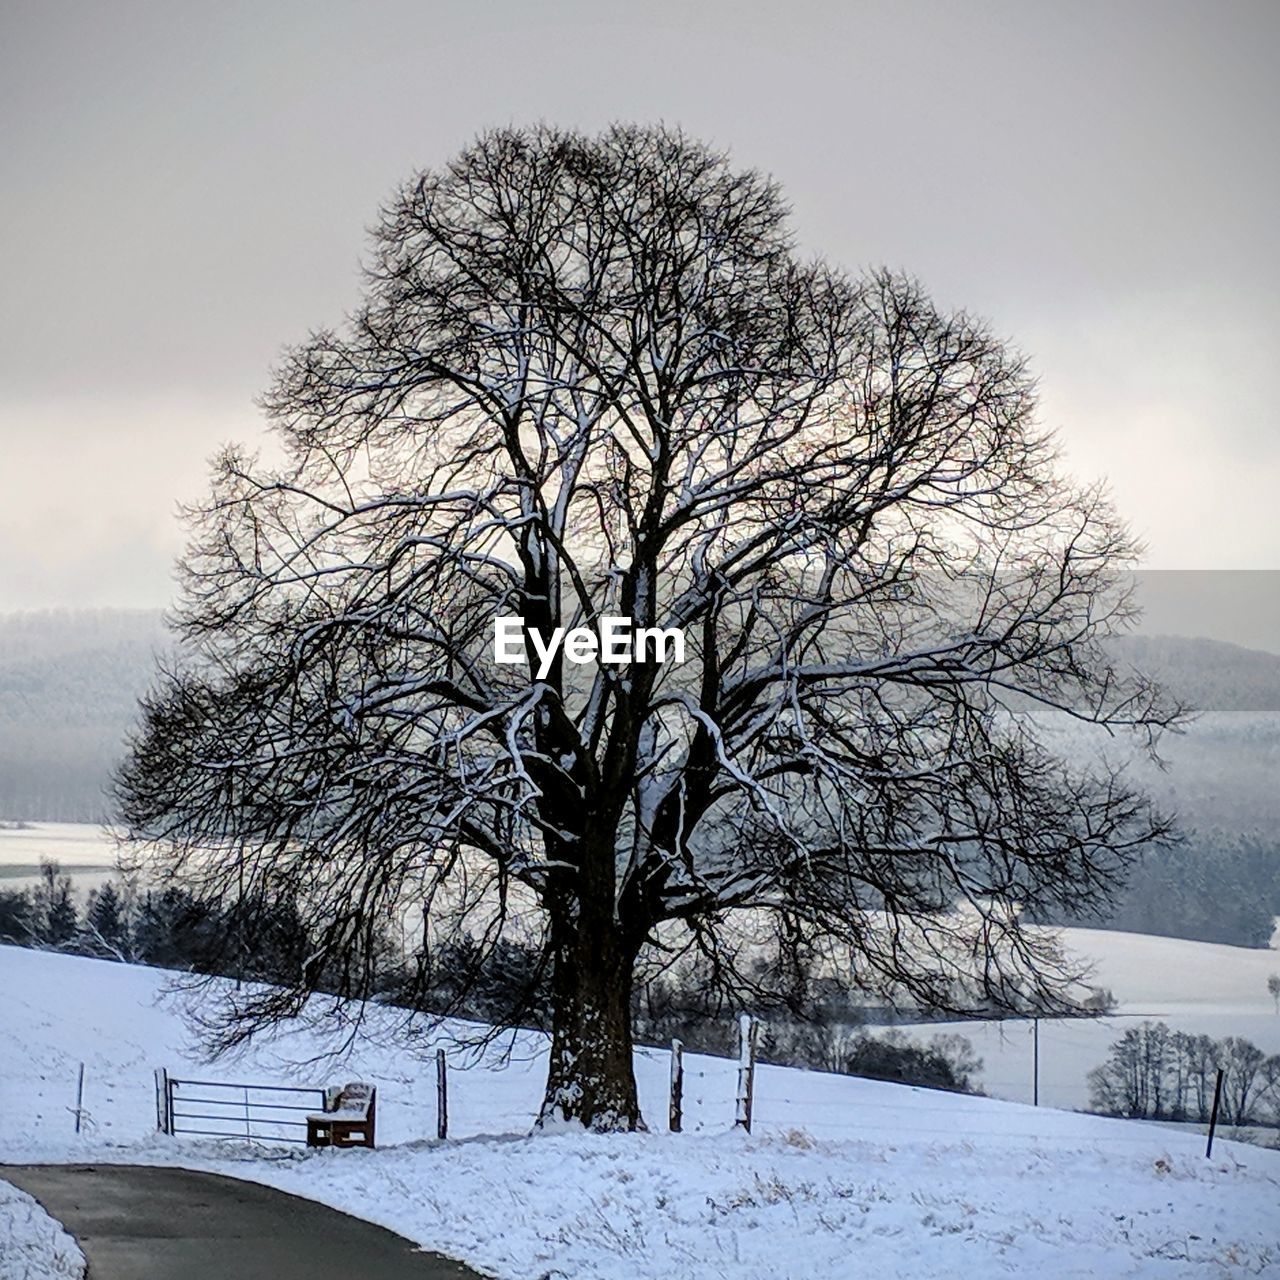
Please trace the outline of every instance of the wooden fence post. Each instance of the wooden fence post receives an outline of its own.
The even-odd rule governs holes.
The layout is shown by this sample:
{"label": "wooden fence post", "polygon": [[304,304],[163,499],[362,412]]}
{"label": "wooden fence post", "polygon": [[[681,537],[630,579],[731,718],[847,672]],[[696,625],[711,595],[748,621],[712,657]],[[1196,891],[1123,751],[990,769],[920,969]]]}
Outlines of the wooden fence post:
{"label": "wooden fence post", "polygon": [[172,1128],[169,1083],[166,1068],[155,1068],[157,1123],[158,1131],[165,1134],[172,1134]]}
{"label": "wooden fence post", "polygon": [[1224,1073],[1220,1068],[1217,1073],[1206,1147],[1206,1158],[1211,1158],[1212,1149],[1217,1121]]}
{"label": "wooden fence post", "polygon": [[437,1131],[438,1139],[442,1141],[447,1138],[448,1132],[447,1064],[445,1050],[438,1047],[436,1054],[437,1078]]}
{"label": "wooden fence post", "polygon": [[1039,1103],[1040,1059],[1040,1020],[1037,1015],[1033,1020],[1033,1105],[1038,1107]]}
{"label": "wooden fence post", "polygon": [[80,1134],[82,1125],[83,1101],[83,1094],[85,1070],[85,1065],[82,1061],[79,1066],[75,1112],[75,1133]]}
{"label": "wooden fence post", "polygon": [[735,1126],[743,1128],[747,1133],[751,1133],[754,1086],[754,1069],[758,1022],[751,1015],[744,1013],[739,1016],[739,1062],[737,1100]]}
{"label": "wooden fence post", "polygon": [[682,1043],[677,1037],[671,1041],[669,1129],[673,1132],[680,1132],[682,1127],[683,1070]]}

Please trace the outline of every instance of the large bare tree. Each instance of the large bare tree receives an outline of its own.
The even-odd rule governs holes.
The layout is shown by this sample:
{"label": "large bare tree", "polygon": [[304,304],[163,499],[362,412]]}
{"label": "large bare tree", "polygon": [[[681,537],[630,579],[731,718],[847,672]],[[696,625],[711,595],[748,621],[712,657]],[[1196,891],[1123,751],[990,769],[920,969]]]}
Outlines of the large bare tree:
{"label": "large bare tree", "polygon": [[[489,132],[443,169],[414,176],[387,205],[375,230],[364,303],[340,331],[320,331],[288,354],[264,403],[288,461],[273,469],[234,449],[219,458],[211,500],[194,514],[177,622],[188,657],[154,691],[119,784],[126,820],[153,868],[209,895],[256,903],[287,892],[315,923],[317,944],[291,988],[241,995],[246,1024],[295,1009],[313,989],[366,993],[378,928],[408,911],[424,920],[423,948],[467,920],[481,939],[497,938],[515,915],[543,945],[552,994],[552,1049],[542,1120],[575,1119],[598,1129],[638,1126],[629,1013],[636,961],[646,945],[696,945],[732,970],[732,945],[768,923],[786,952],[838,945],[863,985],[933,1005],[1062,1001],[1065,971],[1023,909],[1094,904],[1164,824],[1103,755],[1076,766],[1045,746],[1045,718],[1059,715],[1138,734],[1146,748],[1177,715],[1143,679],[1114,669],[1102,641],[1132,616],[1119,576],[1135,550],[1102,494],[1061,478],[1024,363],[970,316],[940,312],[912,280],[884,272],[857,279],[797,256],[777,186],[669,129],[615,127],[595,139],[549,128]],[[560,651],[545,671],[494,662],[493,623],[514,614],[541,635],[615,616],[685,632],[685,662],[572,665]]]}

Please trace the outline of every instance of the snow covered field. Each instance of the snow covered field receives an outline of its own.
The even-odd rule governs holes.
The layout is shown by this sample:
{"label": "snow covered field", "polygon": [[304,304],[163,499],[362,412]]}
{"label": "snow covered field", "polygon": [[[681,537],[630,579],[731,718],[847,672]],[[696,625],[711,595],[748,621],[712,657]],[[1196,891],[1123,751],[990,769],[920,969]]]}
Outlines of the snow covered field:
{"label": "snow covered field", "polygon": [[[579,1133],[527,1136],[544,1071],[540,1038],[529,1036],[505,1070],[453,1063],[450,1141],[435,1142],[434,1070],[369,1034],[343,1066],[289,1067],[324,1047],[312,1033],[292,1032],[235,1060],[203,1067],[173,1007],[158,999],[163,973],[102,962],[0,947],[0,1160],[105,1160],[181,1164],[256,1180],[340,1207],[511,1280],[636,1280],[973,1276],[1280,1276],[1280,1154],[1224,1142],[1206,1162],[1201,1138],[1154,1127],[767,1066],[758,1076],[756,1134],[732,1133],[733,1065],[691,1055],[686,1060],[686,1133],[603,1137]],[[253,1081],[371,1079],[379,1085],[379,1151],[319,1152],[156,1135],[152,1068],[164,1065],[174,1072]],[[646,1115],[657,1126],[665,1116],[667,1063],[662,1053],[641,1052],[637,1070]],[[74,1082],[79,1062],[86,1062],[86,1132],[73,1134]]]}
{"label": "snow covered field", "polygon": [[[1087,1073],[1104,1060],[1109,1046],[1129,1027],[1145,1019],[1164,1021],[1175,1029],[1220,1038],[1229,1035],[1245,1036],[1266,1053],[1280,1053],[1280,1020],[1266,986],[1269,975],[1280,972],[1280,952],[1100,930],[1068,929],[1060,931],[1071,952],[1094,965],[1094,984],[1112,990],[1118,1001],[1114,1017],[1085,1020],[1041,1020],[1040,1029],[1039,1098],[1046,1105],[1081,1110],[1089,1105]],[[53,858],[72,873],[73,882],[81,891],[98,884],[112,872],[117,847],[101,828],[88,824],[42,823],[19,828],[0,827],[0,884],[14,889],[31,885],[40,858]],[[942,1032],[966,1035],[985,1064],[976,1081],[992,1097],[1030,1103],[1034,1093],[1033,1035],[1030,1021],[1009,1020],[1001,1022],[970,1021],[901,1028],[907,1035],[925,1039]]]}
{"label": "snow covered field", "polygon": [[75,889],[86,890],[100,884],[112,874],[116,861],[116,845],[99,826],[80,823],[39,823],[17,826],[0,824],[0,888],[19,890],[32,887],[39,879],[39,865],[42,860],[57,861],[64,873],[70,874]]}
{"label": "snow covered field", "polygon": [[[1268,975],[1280,972],[1280,951],[1251,949],[1100,930],[1068,929],[1060,931],[1071,952],[1095,965],[1094,984],[1111,989],[1118,1001],[1117,1017],[1094,1020],[1042,1020],[1040,1027],[1039,1100],[1046,1105],[1077,1109],[1089,1106],[1087,1072],[1102,1062],[1111,1043],[1142,1018],[1167,1022],[1173,1029],[1218,1037],[1242,1035],[1267,1053],[1280,1053],[1280,1020],[1266,986]],[[114,865],[116,846],[101,828],[88,824],[40,823],[21,829],[0,828],[0,886],[21,888],[34,882],[34,873],[41,857],[55,859],[73,872],[73,883],[82,890],[102,882]],[[1023,1021],[969,1022],[903,1028],[906,1034],[925,1039],[942,1031],[966,1035],[985,1064],[977,1084],[993,1097],[1030,1103],[1033,1096],[1032,1024]]]}
{"label": "snow covered field", "polygon": [[[1095,984],[1111,990],[1117,1001],[1116,1017],[1040,1021],[1040,1101],[1045,1105],[1077,1109],[1089,1106],[1087,1072],[1105,1059],[1108,1048],[1128,1028],[1145,1020],[1166,1022],[1173,1029],[1214,1037],[1243,1036],[1268,1054],[1280,1053],[1280,1020],[1266,986],[1269,974],[1280,973],[1280,952],[1102,930],[1066,929],[1060,932],[1069,951],[1095,965]],[[941,1031],[966,1035],[985,1064],[978,1083],[991,1096],[1029,1103],[1033,1094],[1032,1023],[1013,1019],[1005,1022],[961,1022],[902,1028],[906,1034],[925,1040]]]}
{"label": "snow covered field", "polygon": [[76,1242],[48,1215],[33,1197],[6,1182],[0,1180],[0,1280],[81,1280],[85,1273],[85,1259]]}

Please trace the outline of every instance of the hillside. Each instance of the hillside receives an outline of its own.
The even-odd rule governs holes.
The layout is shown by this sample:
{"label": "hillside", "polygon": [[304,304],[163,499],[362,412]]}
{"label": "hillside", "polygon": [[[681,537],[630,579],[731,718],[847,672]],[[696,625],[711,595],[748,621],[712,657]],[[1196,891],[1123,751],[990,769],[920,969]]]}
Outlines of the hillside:
{"label": "hillside", "polygon": [[1232,712],[1280,711],[1280,655],[1212,639],[1181,636],[1137,634],[1115,638],[1109,643],[1113,652],[1130,665],[1159,679],[1172,693],[1203,711]]}
{"label": "hillside", "polygon": [[[1088,1072],[1105,1060],[1109,1046],[1128,1029],[1144,1021],[1165,1022],[1171,1029],[1219,1039],[1228,1036],[1243,1036],[1267,1054],[1280,1054],[1280,1020],[1266,986],[1269,975],[1280,972],[1280,952],[1097,929],[1065,929],[1060,932],[1065,947],[1074,957],[1092,965],[1094,983],[1113,992],[1117,1002],[1113,1016],[1098,1019],[1040,1020],[1039,1095],[1043,1104],[1080,1109],[1089,1106]],[[953,1022],[906,1029],[906,1034],[925,1040],[938,1033],[959,1033],[968,1038],[984,1064],[978,1082],[992,1096],[1029,1103],[1033,1097],[1033,1025],[1027,1020]]]}
{"label": "hillside", "polygon": [[151,682],[156,653],[164,648],[165,637],[158,611],[101,610],[53,611],[0,615],[0,819],[100,822],[107,812],[104,790],[126,734],[135,717],[137,700]]}
{"label": "hillside", "polygon": [[[103,790],[135,715],[137,700],[152,682],[156,655],[169,645],[159,611],[103,609],[0,614],[0,818],[51,821],[100,821],[106,812]],[[1209,639],[1137,635],[1115,639],[1112,647],[1122,661],[1157,675],[1179,696],[1208,715],[1188,735],[1170,744],[1173,771],[1151,779],[1197,827],[1224,823],[1241,830],[1276,817],[1268,806],[1272,791],[1262,770],[1276,767],[1280,735],[1280,656]]]}
{"label": "hillside", "polygon": [[[1137,1124],[774,1067],[759,1070],[755,1135],[732,1132],[733,1063],[690,1055],[686,1062],[686,1132],[604,1137],[571,1132],[526,1137],[546,1063],[542,1039],[525,1035],[505,1068],[453,1056],[450,1141],[435,1142],[434,1072],[392,1044],[377,1010],[343,1064],[302,1063],[330,1045],[300,1028],[227,1062],[203,1066],[172,1004],[158,1001],[163,973],[121,965],[0,947],[0,1016],[9,1033],[0,1044],[0,1077],[5,1091],[0,1158],[172,1163],[230,1173],[342,1207],[508,1280],[572,1277],[584,1280],[813,1279],[858,1273],[893,1278],[1044,1274],[1055,1277],[1280,1275],[1280,1227],[1274,1213],[1280,1181],[1280,1154],[1226,1143],[1206,1162],[1201,1139]],[[379,1086],[379,1151],[313,1152],[156,1135],[153,1067],[205,1078],[254,1081],[370,1079]],[[645,1050],[636,1061],[643,1106],[655,1127],[665,1114],[667,1056]],[[79,1062],[86,1062],[87,1133],[75,1137],[69,1112]]]}

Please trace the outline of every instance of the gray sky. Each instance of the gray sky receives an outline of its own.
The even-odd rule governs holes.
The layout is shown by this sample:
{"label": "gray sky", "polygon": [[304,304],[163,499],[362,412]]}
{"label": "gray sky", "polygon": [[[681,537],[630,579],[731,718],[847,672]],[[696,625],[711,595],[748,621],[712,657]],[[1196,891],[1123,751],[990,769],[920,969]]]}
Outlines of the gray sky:
{"label": "gray sky", "polygon": [[414,168],[442,163],[486,125],[545,120],[595,129],[613,119],[674,122],[778,177],[789,195],[801,244],[851,268],[883,263],[915,272],[941,302],[979,312],[1032,357],[1043,387],[1043,418],[1061,429],[1068,467],[1083,477],[1106,475],[1158,568],[1280,568],[1280,418],[1271,386],[1280,350],[1280,253],[1277,248],[1280,5],[1272,3],[730,3],[229,3],[0,0],[0,609],[167,602],[181,534],[173,508],[202,492],[206,458],[225,439],[257,440],[262,428],[252,404],[281,345],[340,317],[356,300],[365,228],[392,187]]}

